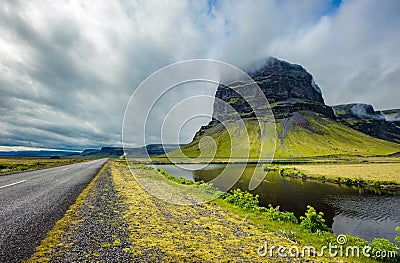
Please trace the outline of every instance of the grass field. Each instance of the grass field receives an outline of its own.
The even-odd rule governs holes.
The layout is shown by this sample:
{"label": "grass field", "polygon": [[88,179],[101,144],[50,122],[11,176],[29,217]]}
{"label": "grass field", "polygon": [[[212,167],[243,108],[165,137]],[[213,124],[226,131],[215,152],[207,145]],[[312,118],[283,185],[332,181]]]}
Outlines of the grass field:
{"label": "grass field", "polygon": [[400,183],[400,162],[395,163],[369,163],[347,164],[306,164],[284,165],[279,165],[279,167],[284,168],[295,168],[300,171],[309,176],[314,177],[319,177],[323,176],[328,179],[347,178],[352,179],[360,179],[374,181],[389,181],[393,182]]}
{"label": "grass field", "polygon": [[86,161],[86,159],[61,159],[39,158],[19,158],[11,157],[13,158],[8,158],[2,157],[4,158],[0,158],[0,174],[6,174],[10,173],[41,169],[70,164],[79,162]]}

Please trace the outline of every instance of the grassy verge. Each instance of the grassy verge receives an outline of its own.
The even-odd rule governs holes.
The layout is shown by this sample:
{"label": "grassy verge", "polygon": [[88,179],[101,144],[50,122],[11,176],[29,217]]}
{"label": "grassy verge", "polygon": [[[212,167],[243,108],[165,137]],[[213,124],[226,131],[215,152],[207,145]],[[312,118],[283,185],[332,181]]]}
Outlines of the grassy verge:
{"label": "grassy verge", "polygon": [[286,165],[280,166],[280,174],[305,179],[316,179],[341,184],[373,187],[386,188],[400,188],[400,163],[359,163],[355,164],[304,164]]}
{"label": "grassy verge", "polygon": [[[267,240],[270,245],[291,247],[299,245],[271,231],[266,231],[253,224],[249,220],[231,212],[228,206],[224,207],[211,203],[198,204],[194,206],[180,205],[163,201],[148,194],[130,173],[126,166],[122,164],[114,164],[112,168],[113,181],[116,188],[123,196],[127,203],[128,209],[125,215],[125,220],[129,222],[131,235],[132,251],[135,260],[139,261],[145,258],[150,261],[165,262],[285,262],[289,261],[276,255],[262,257],[257,254],[258,248],[264,245]],[[145,177],[153,178],[155,172],[161,177],[156,170],[142,165],[132,165],[131,170],[136,178]],[[152,185],[156,190],[155,192],[168,192],[173,191],[173,196],[179,201],[180,196],[164,181],[154,179]],[[197,189],[195,184],[181,178],[175,178],[161,170],[162,174],[173,182],[185,185],[191,185],[193,189]],[[330,262],[329,258],[317,257],[318,262]],[[204,185],[202,189],[208,189],[207,184],[196,184]],[[300,256],[299,260],[306,260]]]}
{"label": "grassy verge", "polygon": [[33,170],[49,168],[59,166],[88,161],[88,159],[61,159],[39,158],[16,158],[0,158],[0,174],[6,174]]}
{"label": "grassy verge", "polygon": [[[214,203],[230,212],[238,215],[243,218],[248,220],[264,232],[271,232],[288,239],[302,247],[308,246],[312,246],[316,248],[317,253],[320,253],[323,246],[329,247],[329,244],[340,247],[337,241],[337,237],[332,233],[328,231],[324,231],[313,233],[304,228],[299,224],[289,221],[274,219],[267,213],[254,209],[244,209],[223,199],[217,199],[212,202]],[[384,239],[374,239],[371,244],[360,238],[350,235],[346,235],[347,242],[344,246],[355,246],[359,247],[360,257],[336,257],[335,259],[339,262],[399,262],[398,249],[395,244]],[[388,250],[397,252],[397,258],[391,258],[381,259],[372,257],[372,253],[369,253],[371,257],[366,257],[362,255],[362,249],[366,246],[370,246],[374,251],[381,250]],[[332,257],[330,262],[335,262]],[[329,256],[329,253],[324,254]]]}
{"label": "grassy verge", "polygon": [[[299,224],[293,213],[287,212],[280,212],[279,209],[259,207],[258,197],[251,194],[242,192],[236,189],[235,191],[221,195],[221,197],[214,200],[210,203],[215,205],[231,213],[238,215],[245,220],[250,222],[264,233],[271,233],[286,239],[297,246],[302,247],[313,246],[318,254],[324,246],[329,247],[330,243],[333,246],[340,246],[335,235],[325,226],[322,212],[319,219],[311,220],[306,219],[312,217],[317,218],[318,214],[311,207]],[[347,257],[345,253],[343,257],[332,258],[329,260],[341,260],[344,262],[375,262],[379,261],[390,262],[398,262],[400,259],[398,255],[398,248],[395,244],[385,239],[377,238],[370,243],[360,238],[350,235],[346,235],[347,242],[346,247],[357,246],[360,252],[360,257]],[[392,251],[397,254],[397,258],[385,258],[367,257],[362,254],[362,249],[370,247],[373,252],[367,253],[371,255],[377,251]],[[182,178],[177,178],[173,177],[164,171],[158,169],[162,174],[171,180],[182,183],[188,183]]]}

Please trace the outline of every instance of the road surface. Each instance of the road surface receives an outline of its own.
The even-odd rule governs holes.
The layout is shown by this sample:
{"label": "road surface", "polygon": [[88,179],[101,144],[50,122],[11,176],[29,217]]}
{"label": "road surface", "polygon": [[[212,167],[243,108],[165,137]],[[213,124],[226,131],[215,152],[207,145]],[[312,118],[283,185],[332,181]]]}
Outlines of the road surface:
{"label": "road surface", "polygon": [[92,161],[39,170],[8,175],[0,176],[0,262],[18,262],[29,257],[34,252],[35,248],[52,228],[57,220],[61,219],[69,207],[75,202],[76,198],[103,166],[107,159],[100,159]]}

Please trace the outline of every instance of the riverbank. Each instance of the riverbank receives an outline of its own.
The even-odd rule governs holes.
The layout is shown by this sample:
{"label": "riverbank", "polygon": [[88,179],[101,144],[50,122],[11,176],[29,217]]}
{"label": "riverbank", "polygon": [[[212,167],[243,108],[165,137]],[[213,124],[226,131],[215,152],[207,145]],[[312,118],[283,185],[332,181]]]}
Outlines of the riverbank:
{"label": "riverbank", "polygon": [[307,164],[279,165],[273,169],[279,169],[280,175],[295,178],[314,180],[318,180],[318,181],[362,187],[369,187],[393,190],[400,190],[400,162],[390,162],[386,163],[350,163],[338,164],[334,163],[316,164]]}
{"label": "riverbank", "polygon": [[[337,242],[336,236],[330,231],[317,231],[313,233],[303,227],[303,223],[299,223],[291,212],[280,212],[279,207],[275,208],[272,207],[266,208],[258,206],[258,197],[241,191],[234,193],[226,193],[211,202],[211,204],[215,204],[229,212],[238,215],[256,226],[263,231],[267,232],[271,232],[290,241],[300,246],[306,247],[310,246],[320,250],[325,246],[333,245],[341,246]],[[338,237],[346,238],[346,246],[358,246],[360,250],[364,247],[370,247],[375,251],[389,249],[396,252],[396,246],[391,242],[382,238],[373,239],[371,244],[361,238],[349,235],[339,235]],[[361,257],[330,258],[331,262],[336,262],[337,259],[340,262],[376,262],[376,259],[369,257],[363,257],[360,253]],[[166,175],[172,179],[171,180],[182,183],[183,178],[176,178]],[[397,262],[398,259],[385,258],[386,262]],[[161,172],[164,170],[157,169]]]}
{"label": "riverbank", "polygon": [[136,163],[151,164],[201,164],[208,163],[217,164],[238,163],[255,164],[264,163],[278,165],[308,164],[336,164],[381,163],[400,163],[400,157],[392,156],[359,157],[355,156],[322,156],[318,157],[296,158],[288,158],[280,159],[282,158],[266,159],[238,158],[212,158],[211,163],[209,158],[202,159],[180,158],[173,157],[169,158],[165,157],[154,156],[150,158],[138,157],[128,157],[129,161]]}

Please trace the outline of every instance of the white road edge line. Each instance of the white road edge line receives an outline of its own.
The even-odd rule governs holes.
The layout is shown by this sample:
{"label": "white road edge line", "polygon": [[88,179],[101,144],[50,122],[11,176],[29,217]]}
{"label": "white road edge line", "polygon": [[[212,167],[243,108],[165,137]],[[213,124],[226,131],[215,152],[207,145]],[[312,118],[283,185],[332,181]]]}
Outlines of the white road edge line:
{"label": "white road edge line", "polygon": [[0,186],[0,189],[3,188],[7,187],[21,183],[25,182],[27,180],[24,180],[10,184],[2,186]]}

